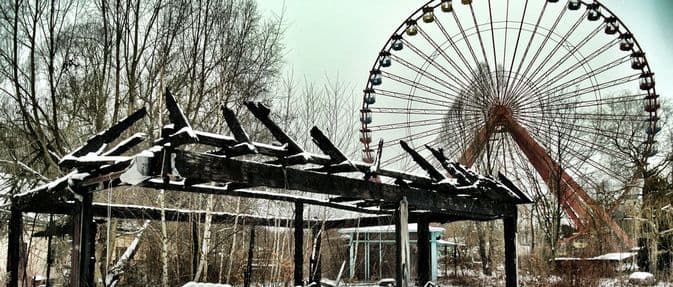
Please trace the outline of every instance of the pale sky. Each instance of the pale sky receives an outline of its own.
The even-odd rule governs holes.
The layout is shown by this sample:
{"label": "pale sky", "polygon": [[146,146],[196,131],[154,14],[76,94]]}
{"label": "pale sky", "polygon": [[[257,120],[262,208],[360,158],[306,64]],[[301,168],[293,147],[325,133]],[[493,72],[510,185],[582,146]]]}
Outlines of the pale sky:
{"label": "pale sky", "polygon": [[[284,7],[287,26],[285,41],[287,49],[286,63],[301,79],[304,75],[314,79],[320,79],[326,75],[331,76],[336,75],[355,86],[358,91],[366,84],[368,73],[379,51],[394,30],[414,11],[427,1],[395,0],[348,0],[334,1],[266,0],[259,2],[260,8],[266,16],[279,15]],[[605,0],[601,2],[615,13],[628,27],[633,33],[645,52],[656,75],[658,93],[669,102],[673,97],[671,92],[673,85],[673,0]],[[556,4],[564,4],[563,0]]]}
{"label": "pale sky", "polygon": [[[283,11],[287,28],[285,36],[287,69],[292,69],[295,78],[322,81],[325,76],[332,78],[336,77],[355,87],[353,96],[359,104],[362,100],[362,91],[367,83],[370,70],[382,48],[393,32],[415,11],[428,1],[393,0],[291,1],[274,0],[260,2],[260,8],[266,16],[280,15]],[[645,53],[656,79],[656,91],[661,95],[660,102],[671,102],[673,98],[673,15],[673,0],[605,0],[601,2],[617,16],[633,34]],[[417,130],[425,130],[422,134],[435,136],[417,140],[424,145],[433,139],[440,140],[430,119],[415,115],[411,118],[396,118],[374,114],[376,123],[393,124],[413,120],[415,125],[409,129],[386,130],[382,132],[373,132],[372,137],[375,141],[382,137],[386,139],[386,144],[394,144],[406,134],[411,139],[410,134],[421,135]],[[594,140],[581,143],[589,150],[601,149]],[[494,9],[504,9],[506,0],[491,0]],[[404,153],[395,149],[391,150],[386,146],[387,152],[383,152],[384,157]],[[409,166],[408,162],[400,161],[389,167],[403,169]],[[475,7],[487,5],[485,0],[473,0]],[[531,133],[540,135],[549,129],[540,131],[531,128]],[[578,34],[589,34],[589,29],[584,26]],[[566,6],[566,0],[548,4]],[[533,15],[525,21],[533,24],[537,16]],[[613,54],[622,53],[616,47],[609,50]],[[398,108],[408,108],[412,105],[398,104]],[[422,146],[410,139],[411,146]],[[429,123],[424,127],[419,127],[426,119]],[[448,146],[459,146],[460,142],[456,141]],[[524,1],[508,0],[518,5]],[[577,167],[586,171],[580,173],[589,173],[585,167]],[[454,0],[454,5],[460,5],[458,0]],[[672,130],[669,125],[662,130]],[[573,25],[564,21],[563,25]],[[426,65],[419,61],[418,66]],[[476,8],[477,13],[484,13]],[[382,159],[384,166],[387,159]],[[578,158],[584,157],[579,153]]]}

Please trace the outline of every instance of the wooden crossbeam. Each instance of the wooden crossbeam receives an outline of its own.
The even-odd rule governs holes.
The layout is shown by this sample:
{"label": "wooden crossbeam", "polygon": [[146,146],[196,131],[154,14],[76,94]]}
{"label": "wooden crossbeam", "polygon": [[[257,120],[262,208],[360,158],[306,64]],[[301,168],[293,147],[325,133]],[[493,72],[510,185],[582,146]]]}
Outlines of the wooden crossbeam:
{"label": "wooden crossbeam", "polygon": [[146,115],[146,108],[143,107],[104,131],[94,136],[87,140],[87,143],[62,158],[59,162],[59,166],[64,169],[69,169],[75,167],[78,163],[77,158],[92,153],[100,152],[104,146],[114,141],[126,130],[134,123],[142,118]]}
{"label": "wooden crossbeam", "polygon": [[223,182],[241,182],[256,185],[349,197],[365,200],[378,199],[388,202],[398,202],[403,196],[407,197],[411,205],[417,209],[424,209],[440,212],[453,212],[486,216],[500,215],[505,208],[504,203],[485,199],[477,201],[470,197],[463,197],[468,193],[467,189],[453,194],[446,194],[444,186],[434,185],[440,192],[410,188],[405,188],[394,185],[373,182],[362,179],[327,174],[254,162],[176,150],[175,155],[175,165],[176,173],[182,177]]}
{"label": "wooden crossbeam", "polygon": [[162,189],[202,194],[208,194],[234,196],[259,199],[276,200],[290,202],[298,202],[312,205],[321,206],[350,211],[369,214],[390,214],[390,212],[383,210],[360,208],[355,206],[333,202],[326,200],[316,199],[315,197],[301,196],[293,196],[275,192],[244,189],[233,187],[229,184],[222,186],[217,186],[205,184],[198,184],[189,186],[180,182],[170,181],[166,183],[161,179],[150,179],[141,185],[149,188]]}
{"label": "wooden crossbeam", "polygon": [[441,181],[447,178],[442,174],[431,164],[422,156],[408,145],[404,140],[400,140],[400,145],[412,158],[421,168],[427,172],[430,177],[436,181]]}
{"label": "wooden crossbeam", "polygon": [[265,106],[261,103],[250,102],[246,102],[245,105],[256,118],[261,121],[264,126],[269,130],[276,140],[285,145],[287,145],[287,150],[291,155],[295,154],[299,154],[305,151],[288,135],[269,117],[270,113],[270,109]]}

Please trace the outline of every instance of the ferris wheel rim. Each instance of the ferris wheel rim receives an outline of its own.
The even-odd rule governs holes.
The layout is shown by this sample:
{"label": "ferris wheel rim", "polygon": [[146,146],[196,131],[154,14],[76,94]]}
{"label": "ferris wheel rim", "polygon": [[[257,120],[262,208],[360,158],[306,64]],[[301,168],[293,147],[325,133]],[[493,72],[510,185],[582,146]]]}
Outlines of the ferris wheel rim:
{"label": "ferris wheel rim", "polygon": [[[394,31],[384,44],[374,62],[370,71],[370,76],[373,71],[381,71],[381,65],[380,61],[381,55],[386,53],[390,56],[392,48],[392,42],[397,39],[404,39],[404,32],[410,20],[418,22],[423,16],[423,10],[429,7],[433,10],[440,6],[444,1],[430,0],[421,6],[408,16]],[[583,7],[589,7],[589,5],[598,5],[599,8],[608,13],[600,13],[600,18],[604,22],[609,18],[613,18],[618,24],[618,35],[630,35],[633,44],[629,52],[633,54],[638,52],[642,53],[645,64],[640,70],[642,74],[648,73],[653,75],[649,62],[639,42],[625,23],[614,13],[607,7],[598,1],[590,3],[583,1],[579,1]],[[361,113],[369,109],[371,105],[366,102],[367,95],[374,90],[374,85],[370,82],[368,77],[363,93]],[[640,94],[647,94],[647,98],[642,100],[658,105],[658,95],[656,91],[656,84],[650,89]],[[658,109],[642,114],[645,115],[649,114],[648,123],[651,128],[656,129],[658,119]],[[374,159],[373,153],[374,151],[371,147],[371,142],[367,142],[363,141],[363,150],[364,158]],[[654,134],[646,134],[647,150],[651,149],[654,143]],[[362,134],[370,130],[370,124],[362,122],[360,132]],[[483,26],[493,22],[491,18],[492,21],[476,25]],[[470,26],[472,30],[476,27],[479,34],[478,27]],[[510,22],[523,22],[513,20]],[[627,59],[631,56],[623,56]],[[600,92],[600,88],[596,91]]]}

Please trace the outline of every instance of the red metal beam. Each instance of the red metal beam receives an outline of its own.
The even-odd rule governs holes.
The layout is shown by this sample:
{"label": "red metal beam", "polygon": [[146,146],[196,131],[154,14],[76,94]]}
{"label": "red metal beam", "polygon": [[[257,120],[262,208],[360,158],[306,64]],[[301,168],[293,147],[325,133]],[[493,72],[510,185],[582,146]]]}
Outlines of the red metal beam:
{"label": "red metal beam", "polygon": [[[468,167],[472,166],[482,151],[490,136],[499,126],[505,128],[512,136],[514,140],[541,177],[549,187],[559,184],[557,195],[565,212],[576,226],[580,233],[585,233],[589,231],[592,219],[597,219],[608,225],[615,234],[627,245],[634,246],[633,242],[618,224],[611,219],[608,213],[589,196],[583,188],[555,162],[518,122],[512,118],[509,109],[503,106],[496,106],[491,109],[489,118],[486,123],[475,135],[474,139],[460,158],[459,162]],[[561,176],[560,181],[556,175],[560,170]]]}

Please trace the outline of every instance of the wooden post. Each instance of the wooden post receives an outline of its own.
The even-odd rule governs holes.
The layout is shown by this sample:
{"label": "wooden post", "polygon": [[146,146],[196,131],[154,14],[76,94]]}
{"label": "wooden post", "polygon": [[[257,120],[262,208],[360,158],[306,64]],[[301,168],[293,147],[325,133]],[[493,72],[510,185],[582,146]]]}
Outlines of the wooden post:
{"label": "wooden post", "polygon": [[[517,269],[516,239],[517,227],[517,216],[515,211],[512,216],[506,216],[503,218],[504,228],[505,257],[505,262],[506,284],[507,287],[514,287],[518,286]],[[513,208],[517,209],[515,206]]]}
{"label": "wooden post", "polygon": [[409,261],[409,244],[408,221],[408,203],[405,196],[400,202],[399,208],[395,211],[395,229],[396,251],[396,266],[395,270],[396,274],[396,286],[401,287],[408,287],[409,285],[410,270]]}
{"label": "wooden post", "polygon": [[250,230],[250,237],[247,262],[246,270],[244,273],[244,287],[249,287],[250,285],[252,273],[252,263],[254,256],[255,234],[255,226],[253,225]]}
{"label": "wooden post", "polygon": [[310,270],[311,274],[310,279],[311,283],[315,283],[317,287],[320,286],[321,276],[321,244],[322,232],[320,227],[321,226],[317,224],[312,227],[313,245],[313,249],[310,260]]}
{"label": "wooden post", "polygon": [[423,286],[430,280],[431,276],[431,264],[430,260],[431,256],[430,251],[430,235],[429,224],[427,220],[423,219],[417,221],[417,248],[418,252],[417,257],[417,276],[418,286]]}
{"label": "wooden post", "polygon": [[21,254],[21,237],[23,226],[22,213],[14,202],[12,202],[10,214],[10,219],[8,228],[7,263],[6,267],[9,278],[7,278],[7,287],[18,287],[19,269]]}
{"label": "wooden post", "polygon": [[303,203],[299,202],[295,202],[295,208],[294,231],[295,240],[294,253],[294,286],[303,286],[303,228],[304,224],[303,217]]}
{"label": "wooden post", "polygon": [[[71,286],[94,286],[93,279],[93,268],[92,259],[94,239],[92,236],[93,215],[92,208],[92,199],[93,195],[90,193],[84,193],[82,196],[82,201],[76,204],[75,214],[73,216],[73,242],[72,257]],[[93,234],[95,237],[95,230]]]}

